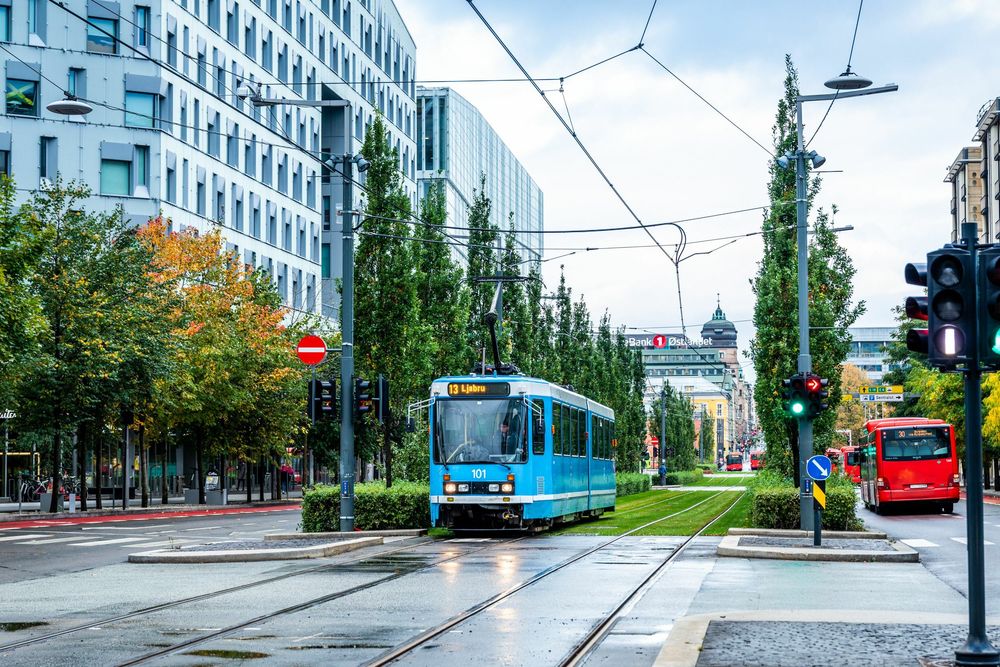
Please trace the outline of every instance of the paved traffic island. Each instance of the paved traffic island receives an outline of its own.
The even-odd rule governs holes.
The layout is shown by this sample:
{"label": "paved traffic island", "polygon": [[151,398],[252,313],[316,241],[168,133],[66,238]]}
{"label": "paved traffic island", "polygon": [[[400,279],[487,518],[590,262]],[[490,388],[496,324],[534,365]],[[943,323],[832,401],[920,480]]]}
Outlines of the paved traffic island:
{"label": "paved traffic island", "polygon": [[230,541],[170,549],[166,549],[130,554],[128,559],[129,563],[174,563],[185,564],[249,562],[316,558],[327,557],[371,546],[383,545],[383,536],[356,537],[348,533],[338,538],[288,539],[272,541],[256,540]]}
{"label": "paved traffic island", "polygon": [[[799,610],[719,613],[686,617],[677,622],[655,663],[655,667],[728,667],[739,664],[748,667],[797,667],[835,664],[842,667],[937,665],[941,667],[953,665],[955,650],[965,642],[968,630],[967,620],[963,615],[951,614],[890,612],[886,611]],[[1000,626],[993,624],[986,629],[995,646],[1000,641]]]}
{"label": "paved traffic island", "polygon": [[823,531],[821,546],[814,546],[812,532],[799,530],[776,530],[731,528],[718,546],[716,552],[718,556],[729,557],[812,561],[871,562],[919,562],[919,554],[916,550],[901,542],[888,539],[885,533],[860,531]]}

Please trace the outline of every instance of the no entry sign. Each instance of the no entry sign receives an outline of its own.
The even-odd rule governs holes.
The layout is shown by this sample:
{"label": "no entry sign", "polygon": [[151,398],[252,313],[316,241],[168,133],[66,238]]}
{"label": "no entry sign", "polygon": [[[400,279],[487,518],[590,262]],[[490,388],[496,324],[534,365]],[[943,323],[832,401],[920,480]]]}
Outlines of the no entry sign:
{"label": "no entry sign", "polygon": [[304,363],[308,365],[315,365],[320,363],[326,358],[327,350],[325,342],[319,336],[311,335],[303,337],[298,343],[296,350],[298,358]]}

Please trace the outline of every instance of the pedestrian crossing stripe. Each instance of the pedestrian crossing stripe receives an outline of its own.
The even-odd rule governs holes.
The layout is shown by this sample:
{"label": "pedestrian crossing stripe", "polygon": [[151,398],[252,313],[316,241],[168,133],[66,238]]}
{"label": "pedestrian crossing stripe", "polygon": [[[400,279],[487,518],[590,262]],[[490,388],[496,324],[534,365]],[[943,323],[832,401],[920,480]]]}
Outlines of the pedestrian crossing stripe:
{"label": "pedestrian crossing stripe", "polygon": [[825,509],[826,503],[826,497],[825,490],[821,487],[825,486],[818,483],[813,484],[813,494],[814,500],[818,505],[820,509]]}

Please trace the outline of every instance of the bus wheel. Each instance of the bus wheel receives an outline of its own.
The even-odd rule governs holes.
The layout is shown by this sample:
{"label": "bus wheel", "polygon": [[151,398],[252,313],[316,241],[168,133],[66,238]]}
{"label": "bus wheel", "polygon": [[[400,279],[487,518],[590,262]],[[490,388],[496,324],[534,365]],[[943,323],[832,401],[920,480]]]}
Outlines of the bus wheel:
{"label": "bus wheel", "polygon": [[880,516],[884,514],[884,510],[882,506],[878,504],[877,503],[874,507],[874,511],[877,515],[881,515]]}
{"label": "bus wheel", "polygon": [[946,502],[941,504],[941,509],[943,513],[948,514],[952,514],[954,511],[954,502]]}

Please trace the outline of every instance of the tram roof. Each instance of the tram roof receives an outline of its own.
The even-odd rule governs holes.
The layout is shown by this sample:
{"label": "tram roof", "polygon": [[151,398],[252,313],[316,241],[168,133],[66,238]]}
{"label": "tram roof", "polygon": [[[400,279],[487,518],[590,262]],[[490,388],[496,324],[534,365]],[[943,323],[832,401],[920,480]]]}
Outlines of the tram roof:
{"label": "tram roof", "polygon": [[522,393],[532,396],[549,396],[570,403],[586,407],[596,414],[614,419],[614,412],[611,408],[569,389],[557,384],[542,379],[520,375],[464,375],[460,376],[448,376],[437,378],[432,382],[431,391],[432,395],[447,395],[447,384],[460,382],[507,383],[511,385],[511,395],[516,395]]}

